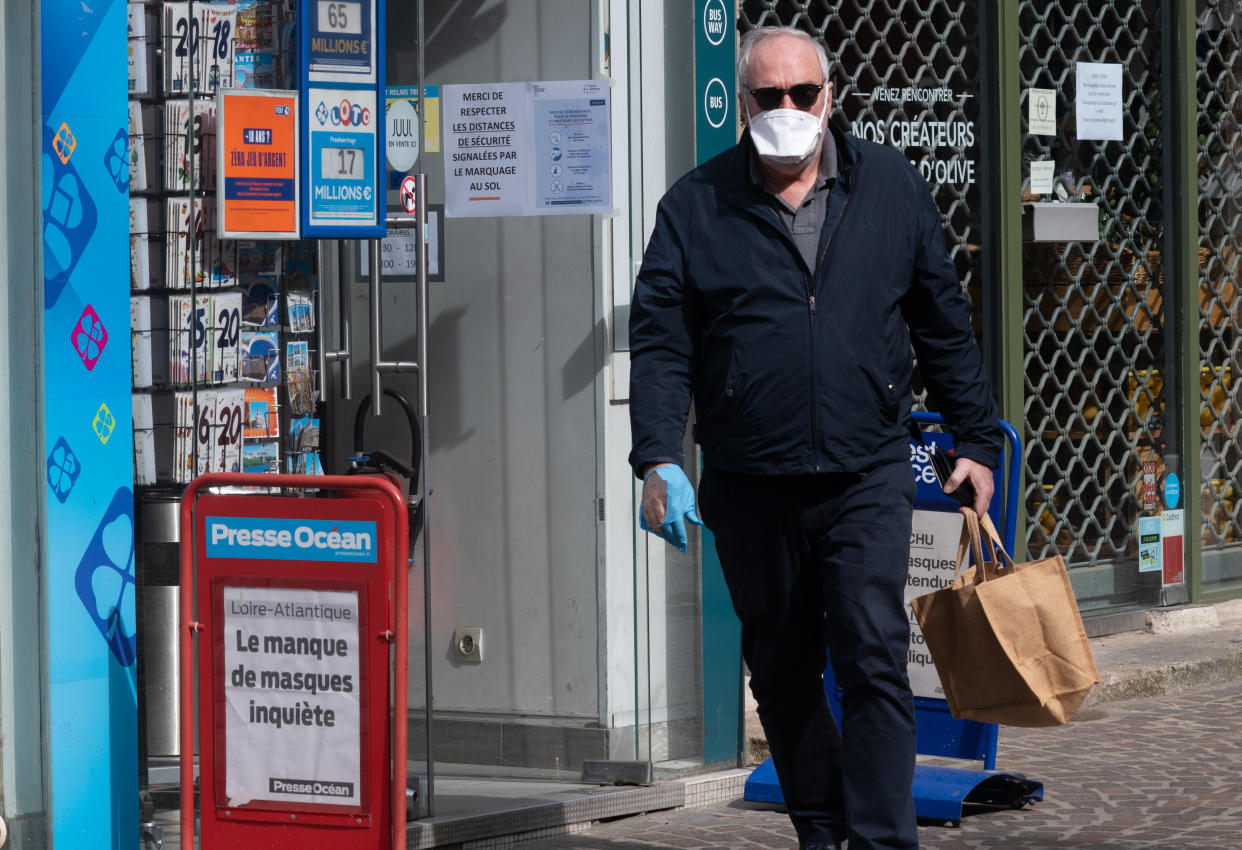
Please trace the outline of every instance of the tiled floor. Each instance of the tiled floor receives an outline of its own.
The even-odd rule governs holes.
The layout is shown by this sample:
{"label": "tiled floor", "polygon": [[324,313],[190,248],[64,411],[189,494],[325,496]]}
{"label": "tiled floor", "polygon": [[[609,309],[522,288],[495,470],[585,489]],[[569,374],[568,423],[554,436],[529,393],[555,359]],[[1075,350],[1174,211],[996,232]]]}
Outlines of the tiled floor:
{"label": "tiled floor", "polygon": [[[1242,683],[1235,682],[1172,696],[1107,704],[1086,709],[1067,727],[1031,730],[1001,729],[998,768],[1043,781],[1046,801],[1020,810],[993,811],[966,817],[959,828],[921,824],[920,841],[923,850],[1062,850],[1183,850],[1240,850],[1242,841]],[[637,850],[641,848],[672,848],[700,850],[795,847],[794,834],[784,814],[774,808],[735,801],[620,820],[572,835],[526,843],[521,850]]]}
{"label": "tiled floor", "polygon": [[[478,849],[509,847],[523,841],[575,832],[602,820],[621,818],[651,811],[705,804],[738,797],[748,771],[739,770],[660,783],[646,788],[603,786],[544,779],[498,778],[494,776],[457,776],[437,774],[435,781],[435,814],[411,822],[406,846],[411,850],[438,847]],[[178,810],[163,810],[156,816],[167,850],[180,850]]]}
{"label": "tiled floor", "polygon": [[[1166,850],[1242,850],[1242,683],[1236,682],[1170,696],[1105,704],[1084,709],[1070,726],[1053,729],[1002,729],[997,767],[1043,781],[1046,801],[1020,810],[987,811],[966,816],[958,828],[928,824],[919,826],[923,850],[1011,850]],[[738,801],[744,770],[675,782],[663,782],[646,789],[599,787],[566,782],[438,776],[436,816],[411,824],[409,848],[449,847],[460,850],[520,847],[524,850],[589,850],[793,848],[796,844],[786,816],[779,808]],[[175,811],[161,813],[169,850],[177,850]]]}

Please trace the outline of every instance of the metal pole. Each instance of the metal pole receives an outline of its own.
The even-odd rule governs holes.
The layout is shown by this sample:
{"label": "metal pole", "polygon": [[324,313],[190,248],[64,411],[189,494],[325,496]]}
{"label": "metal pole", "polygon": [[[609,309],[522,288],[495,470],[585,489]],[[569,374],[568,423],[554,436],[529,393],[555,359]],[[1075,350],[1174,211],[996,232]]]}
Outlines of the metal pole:
{"label": "metal pole", "polygon": [[420,426],[422,432],[421,449],[421,465],[422,479],[421,494],[424,601],[424,627],[426,727],[429,814],[433,814],[434,789],[432,651],[430,544],[429,465],[430,450],[428,373],[429,293],[427,272],[426,213],[425,173],[418,173],[416,180],[416,237],[418,241],[417,296],[418,375]]}
{"label": "metal pole", "polygon": [[[420,508],[422,512],[424,607],[425,700],[428,816],[435,815],[434,773],[434,723],[432,673],[432,642],[431,603],[429,471],[430,443],[428,393],[428,353],[429,311],[427,269],[426,208],[426,174],[420,171],[416,177],[415,197],[416,201],[416,236],[418,247],[418,308],[417,313],[419,406],[422,441]],[[424,1],[415,2],[417,42],[416,80],[420,108],[416,126],[419,153],[426,150],[423,116],[426,108],[425,71],[424,60],[428,39],[425,32]]]}
{"label": "metal pole", "polygon": [[[188,180],[189,195],[187,229],[191,325],[189,329],[190,373],[192,420],[188,436],[191,446],[191,478],[199,473],[199,453],[197,432],[200,415],[198,393],[198,341],[196,333],[198,326],[196,268],[198,260],[196,246],[198,231],[195,153],[194,147],[197,75],[195,66],[200,37],[196,37],[193,25],[195,1],[190,0],[187,9],[187,30],[189,34],[188,61],[188,115],[184,138]],[[174,425],[174,443],[176,438],[176,429]]]}
{"label": "metal pole", "polygon": [[352,399],[352,341],[348,287],[341,263],[341,240],[337,240],[337,271],[336,278],[338,290],[337,312],[341,348],[337,350],[328,350],[326,298],[323,285],[326,253],[324,240],[317,240],[318,267],[320,271],[320,284],[316,291],[318,306],[317,330],[319,345],[319,365],[321,386],[326,394],[327,365],[338,363],[342,364],[342,400]]}
{"label": "metal pole", "polygon": [[323,293],[325,262],[325,247],[324,240],[316,240],[317,267],[319,274],[319,285],[315,290],[317,313],[316,333],[317,343],[317,364],[320,377],[321,387],[326,385],[327,373],[327,328],[324,320],[325,312],[325,301]]}
{"label": "metal pole", "polygon": [[342,370],[343,400],[352,400],[352,336],[351,305],[349,297],[349,287],[341,265],[341,240],[338,240],[338,266],[337,270],[338,300],[337,308],[339,316],[340,340],[342,360],[344,364]]}
{"label": "metal pole", "polygon": [[[386,372],[419,372],[419,363],[408,361],[386,361],[382,359],[381,301],[382,289],[382,240],[371,240],[371,264],[372,270],[369,290],[370,296],[371,340],[371,411],[377,417],[382,414],[381,399],[382,394],[381,375]],[[411,218],[386,218],[386,223],[389,228],[411,221]],[[413,220],[417,228],[418,217]],[[420,239],[422,230],[417,231]]]}
{"label": "metal pole", "polygon": [[382,240],[375,239],[371,241],[371,276],[369,288],[369,300],[371,323],[371,336],[370,340],[371,356],[371,400],[372,414],[378,418],[382,413],[381,404],[382,393],[380,364],[381,358],[381,283]]}

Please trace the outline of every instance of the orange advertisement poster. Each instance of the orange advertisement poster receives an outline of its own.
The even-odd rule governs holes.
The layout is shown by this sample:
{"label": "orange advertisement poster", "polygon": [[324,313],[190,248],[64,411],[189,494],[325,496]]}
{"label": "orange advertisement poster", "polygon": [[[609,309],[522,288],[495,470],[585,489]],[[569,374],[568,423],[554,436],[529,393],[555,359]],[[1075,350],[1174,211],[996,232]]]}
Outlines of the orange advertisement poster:
{"label": "orange advertisement poster", "polygon": [[218,96],[218,190],[219,230],[223,237],[298,238],[298,132],[297,113],[298,93],[287,91],[222,90]]}

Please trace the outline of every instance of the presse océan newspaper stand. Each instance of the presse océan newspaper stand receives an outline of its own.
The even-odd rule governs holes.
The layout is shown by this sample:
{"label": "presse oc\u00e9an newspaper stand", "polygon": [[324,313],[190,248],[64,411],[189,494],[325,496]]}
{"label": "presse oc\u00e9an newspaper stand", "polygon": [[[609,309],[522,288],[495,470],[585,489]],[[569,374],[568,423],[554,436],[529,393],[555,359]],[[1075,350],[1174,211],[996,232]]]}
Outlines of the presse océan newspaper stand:
{"label": "presse oc\u00e9an newspaper stand", "polygon": [[[913,788],[916,815],[920,818],[958,823],[966,802],[1017,807],[1043,799],[1043,784],[1015,774],[995,772],[998,736],[997,725],[954,719],[939,690],[939,680],[924,647],[921,657],[917,646],[921,636],[911,615],[912,639],[910,671],[916,718],[916,753],[983,763],[984,770],[916,764]],[[951,582],[960,530],[957,502],[942,492],[931,470],[927,451],[950,451],[953,447],[952,434],[922,431],[925,448],[911,444],[916,487],[913,536],[928,544],[938,534],[942,538],[925,582],[927,586],[909,588],[908,598],[928,593]],[[995,477],[995,490],[989,513],[997,527],[1003,529],[1005,549],[1013,554],[1021,455],[1018,434],[1008,422],[1000,421],[1007,441]],[[754,802],[784,803],[771,758],[753,770],[745,785],[744,799]],[[828,701],[838,725],[841,721],[841,699],[829,664],[824,676]],[[922,425],[943,423],[939,414],[916,412],[913,418]],[[947,570],[944,554],[949,552]]]}
{"label": "presse oc\u00e9an newspaper stand", "polygon": [[[385,477],[218,473],[198,477],[187,488],[181,502],[180,692],[181,745],[181,846],[192,850],[194,834],[194,693],[199,693],[198,740],[202,847],[286,850],[329,846],[343,850],[405,847],[408,526],[405,501],[399,489]],[[205,492],[222,487],[289,488],[317,496]]]}

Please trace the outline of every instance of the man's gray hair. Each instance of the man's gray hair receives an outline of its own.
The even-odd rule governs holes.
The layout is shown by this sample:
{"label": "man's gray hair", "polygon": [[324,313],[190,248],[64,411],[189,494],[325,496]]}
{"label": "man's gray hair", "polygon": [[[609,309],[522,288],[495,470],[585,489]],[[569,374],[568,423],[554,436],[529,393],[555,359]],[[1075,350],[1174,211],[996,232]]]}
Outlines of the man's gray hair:
{"label": "man's gray hair", "polygon": [[829,62],[823,44],[802,30],[795,27],[785,26],[766,26],[749,30],[742,36],[737,63],[737,83],[740,91],[748,88],[748,66],[751,53],[756,45],[767,38],[779,35],[794,36],[803,39],[813,47],[817,54],[823,77],[822,82],[826,84],[829,79]]}

